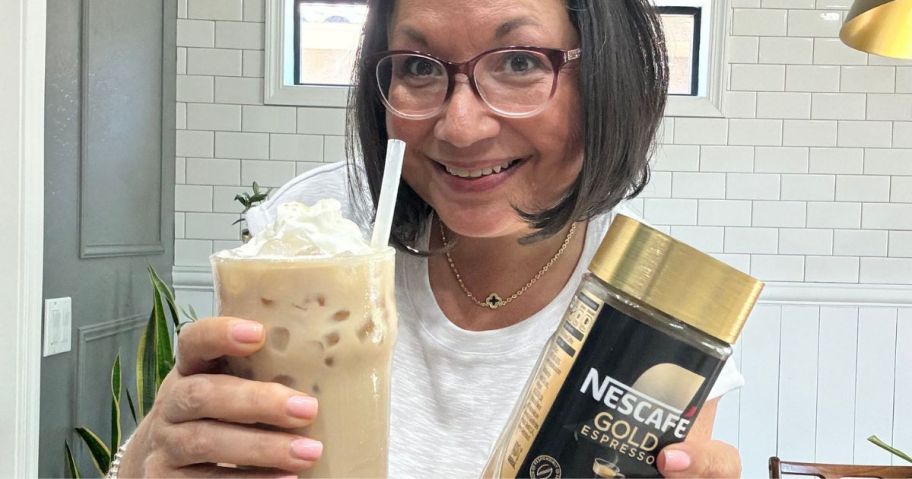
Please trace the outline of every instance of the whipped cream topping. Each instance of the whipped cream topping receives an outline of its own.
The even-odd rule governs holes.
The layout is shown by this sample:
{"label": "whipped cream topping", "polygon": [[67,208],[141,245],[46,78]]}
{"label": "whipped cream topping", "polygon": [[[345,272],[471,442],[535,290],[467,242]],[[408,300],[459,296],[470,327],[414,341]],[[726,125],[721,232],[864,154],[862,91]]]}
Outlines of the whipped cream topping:
{"label": "whipped cream topping", "polygon": [[231,258],[271,258],[284,259],[308,257],[321,257],[351,254],[351,255],[368,254],[373,251],[356,224],[342,216],[341,205],[336,199],[322,199],[312,206],[297,202],[283,203],[277,208],[277,219],[239,248],[217,252],[216,257]]}

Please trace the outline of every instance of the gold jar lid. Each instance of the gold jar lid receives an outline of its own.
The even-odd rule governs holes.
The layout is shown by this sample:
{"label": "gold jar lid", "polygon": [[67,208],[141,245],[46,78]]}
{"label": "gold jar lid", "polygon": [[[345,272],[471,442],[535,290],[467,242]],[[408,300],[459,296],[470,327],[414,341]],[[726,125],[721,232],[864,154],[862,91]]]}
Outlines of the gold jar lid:
{"label": "gold jar lid", "polygon": [[620,291],[710,335],[730,344],[735,342],[763,287],[762,282],[732,267],[627,216],[617,214],[588,269],[603,281]]}

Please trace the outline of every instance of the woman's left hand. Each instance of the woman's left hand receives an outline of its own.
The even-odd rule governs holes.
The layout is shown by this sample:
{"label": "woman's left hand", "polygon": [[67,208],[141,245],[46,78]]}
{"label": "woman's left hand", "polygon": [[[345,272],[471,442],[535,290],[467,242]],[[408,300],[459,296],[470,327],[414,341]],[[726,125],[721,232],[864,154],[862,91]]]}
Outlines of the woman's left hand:
{"label": "woman's left hand", "polygon": [[718,399],[713,399],[704,405],[687,438],[684,442],[670,445],[664,448],[658,456],[657,463],[660,472],[667,478],[739,478],[741,474],[741,464],[739,452],[735,447],[721,441],[711,439]]}
{"label": "woman's left hand", "polygon": [[667,478],[738,478],[741,474],[740,454],[736,448],[726,443],[715,440],[703,440],[695,439],[668,446],[661,451],[657,461],[660,472]]}

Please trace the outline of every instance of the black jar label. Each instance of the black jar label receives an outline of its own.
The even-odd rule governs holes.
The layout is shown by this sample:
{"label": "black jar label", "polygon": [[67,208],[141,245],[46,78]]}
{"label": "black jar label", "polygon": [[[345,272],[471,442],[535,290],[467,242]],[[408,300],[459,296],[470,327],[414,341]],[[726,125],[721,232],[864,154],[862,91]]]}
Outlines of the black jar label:
{"label": "black jar label", "polygon": [[666,445],[684,440],[723,365],[723,361],[648,325],[580,292],[540,361],[502,459],[500,477],[547,478],[573,477],[660,477],[656,465],[657,455]]}

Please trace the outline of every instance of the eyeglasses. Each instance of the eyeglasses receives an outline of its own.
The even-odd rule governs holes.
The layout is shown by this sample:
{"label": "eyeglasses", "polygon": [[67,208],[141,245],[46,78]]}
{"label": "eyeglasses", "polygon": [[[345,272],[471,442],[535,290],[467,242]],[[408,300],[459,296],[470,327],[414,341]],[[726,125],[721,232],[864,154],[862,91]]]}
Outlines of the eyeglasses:
{"label": "eyeglasses", "polygon": [[520,46],[512,46],[485,51],[467,62],[453,63],[422,52],[399,50],[381,52],[368,58],[366,64],[368,68],[373,67],[383,103],[390,112],[405,119],[418,120],[431,118],[441,113],[452,95],[459,74],[465,75],[471,88],[493,112],[506,117],[521,118],[532,116],[542,111],[556,90],[558,76],[564,66],[580,58],[582,49],[566,50]]}

